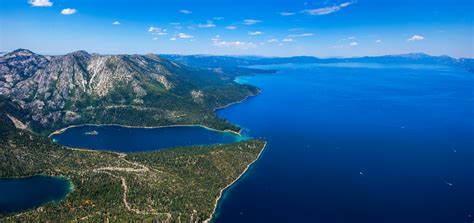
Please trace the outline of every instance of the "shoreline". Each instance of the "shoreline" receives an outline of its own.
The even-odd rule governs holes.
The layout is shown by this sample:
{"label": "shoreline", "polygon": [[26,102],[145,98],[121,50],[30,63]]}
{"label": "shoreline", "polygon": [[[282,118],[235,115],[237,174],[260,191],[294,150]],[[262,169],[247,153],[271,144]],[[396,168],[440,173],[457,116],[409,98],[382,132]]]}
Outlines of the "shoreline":
{"label": "shoreline", "polygon": [[214,216],[216,212],[220,199],[221,199],[224,192],[227,189],[234,184],[240,179],[243,177],[243,176],[254,163],[259,160],[261,156],[266,148],[267,144],[266,140],[265,142],[262,149],[258,155],[257,156],[255,160],[254,160],[250,163],[247,166],[240,175],[222,189],[220,191],[218,196],[215,201],[214,207],[212,212],[208,219],[204,220],[203,223],[210,223]]}
{"label": "shoreline", "polygon": [[129,128],[134,128],[155,129],[164,128],[183,127],[199,127],[203,128],[207,130],[224,133],[231,133],[242,137],[240,129],[238,132],[231,130],[220,130],[209,127],[204,125],[198,124],[178,124],[174,125],[154,126],[133,126],[129,125],[113,124],[80,124],[78,125],[73,125],[62,128],[54,131],[48,135],[48,138],[51,138],[51,136],[63,133],[65,131],[71,128],[89,126],[99,127],[104,126],[111,126]]}
{"label": "shoreline", "polygon": [[[212,131],[224,133],[231,133],[235,134],[239,136],[242,136],[242,128],[238,131],[231,130],[227,129],[225,130],[221,130],[209,127],[202,124],[178,124],[158,126],[137,126],[117,124],[79,124],[77,125],[71,125],[54,131],[49,134],[48,137],[49,138],[54,135],[60,134],[67,130],[71,128],[77,127],[90,126],[94,126],[98,127],[103,126],[114,126],[128,128],[138,128],[153,129],[173,127],[200,127]],[[261,89],[255,94],[249,95],[242,99],[238,101],[234,102],[218,107],[214,108],[213,111],[216,112],[217,110],[224,109],[228,107],[233,105],[242,103],[249,98],[252,97],[259,95],[261,93]]]}
{"label": "shoreline", "polygon": [[259,89],[257,93],[250,95],[249,95],[244,98],[240,100],[235,102],[231,102],[231,103],[218,107],[214,108],[214,112],[218,111],[216,110],[224,109],[233,105],[242,103],[249,98],[252,97],[258,96],[261,92],[261,89]]}
{"label": "shoreline", "polygon": [[10,180],[8,179],[14,180],[18,180],[31,178],[36,177],[47,177],[63,179],[69,180],[69,178],[64,175],[54,175],[40,174],[37,174],[33,175],[18,176],[12,177],[0,177],[0,180]]}

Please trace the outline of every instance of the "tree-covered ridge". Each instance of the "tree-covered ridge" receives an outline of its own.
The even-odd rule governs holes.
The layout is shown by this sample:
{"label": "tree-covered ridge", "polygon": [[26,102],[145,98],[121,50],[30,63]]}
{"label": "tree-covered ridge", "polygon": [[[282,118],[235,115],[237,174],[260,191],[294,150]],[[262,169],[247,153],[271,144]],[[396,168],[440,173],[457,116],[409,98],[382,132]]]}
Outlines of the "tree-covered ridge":
{"label": "tree-covered ridge", "polygon": [[234,82],[220,71],[205,69],[193,68],[152,55],[100,55],[79,51],[60,56],[47,56],[39,55],[27,50],[20,49],[0,56],[0,95],[19,103],[24,110],[28,111],[27,118],[42,124],[36,130],[47,132],[71,125],[84,124],[117,124],[139,126],[160,126],[174,124],[202,124],[215,129],[239,131],[239,128],[215,115],[214,109],[258,93],[258,88],[248,85],[242,85]]}
{"label": "tree-covered ridge", "polygon": [[0,133],[0,177],[21,177],[41,174],[66,177],[72,181],[74,189],[65,200],[56,204],[50,203],[39,208],[15,215],[0,216],[1,222],[43,222],[47,221],[58,222],[83,221],[87,222],[126,221],[134,221],[203,222],[212,214],[215,202],[221,190],[236,179],[250,164],[256,160],[263,149],[264,141],[252,140],[232,144],[201,147],[177,148],[152,152],[122,154],[109,152],[69,149],[56,144],[27,130],[18,130],[7,115],[12,116],[18,109],[12,108],[2,109],[11,105],[3,103],[0,118],[3,127]]}

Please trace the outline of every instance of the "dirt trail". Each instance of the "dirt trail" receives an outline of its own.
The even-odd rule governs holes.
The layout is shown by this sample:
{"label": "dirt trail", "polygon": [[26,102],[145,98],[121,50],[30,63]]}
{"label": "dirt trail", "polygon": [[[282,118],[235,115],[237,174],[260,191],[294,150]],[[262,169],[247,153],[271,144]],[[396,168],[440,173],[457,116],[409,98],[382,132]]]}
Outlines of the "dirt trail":
{"label": "dirt trail", "polygon": [[157,172],[162,173],[162,171],[155,170],[148,167],[142,164],[130,161],[125,159],[126,154],[118,153],[119,157],[118,158],[125,162],[129,164],[137,167],[138,168],[126,167],[111,167],[109,166],[105,167],[101,167],[91,170],[94,172],[100,173],[104,173],[114,178],[120,179],[123,190],[123,197],[122,199],[125,207],[128,211],[133,212],[137,214],[150,215],[166,215],[167,217],[166,222],[170,222],[173,216],[169,213],[161,213],[154,211],[142,211],[138,209],[132,208],[130,204],[127,199],[127,195],[129,190],[125,177],[120,176],[113,173],[114,172],[142,173],[153,172]]}

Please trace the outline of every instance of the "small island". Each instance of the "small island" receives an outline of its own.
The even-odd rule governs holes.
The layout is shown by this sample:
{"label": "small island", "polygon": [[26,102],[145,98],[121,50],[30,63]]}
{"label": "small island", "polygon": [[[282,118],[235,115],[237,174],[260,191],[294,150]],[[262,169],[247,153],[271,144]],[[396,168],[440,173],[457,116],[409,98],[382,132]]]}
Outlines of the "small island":
{"label": "small island", "polygon": [[85,135],[94,136],[99,134],[97,131],[93,130],[94,131],[89,131],[85,133]]}

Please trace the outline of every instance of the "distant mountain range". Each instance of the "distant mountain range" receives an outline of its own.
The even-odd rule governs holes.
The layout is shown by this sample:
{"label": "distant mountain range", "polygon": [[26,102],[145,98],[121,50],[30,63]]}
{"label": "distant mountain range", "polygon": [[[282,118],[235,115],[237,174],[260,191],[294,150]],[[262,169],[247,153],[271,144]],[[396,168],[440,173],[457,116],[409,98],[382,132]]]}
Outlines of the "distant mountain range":
{"label": "distant mountain range", "polygon": [[453,66],[462,67],[474,73],[474,59],[466,58],[462,58],[458,59],[447,56],[432,56],[422,53],[411,53],[413,54],[408,54],[366,57],[340,58],[320,58],[308,56],[284,57],[257,57],[253,56],[249,57],[241,56],[223,56],[201,55],[174,55],[170,54],[166,55],[160,55],[161,57],[185,64],[189,66],[205,68],[228,67],[232,67],[258,65],[277,64],[293,63],[297,64],[306,63],[373,63],[396,64],[431,64]]}

